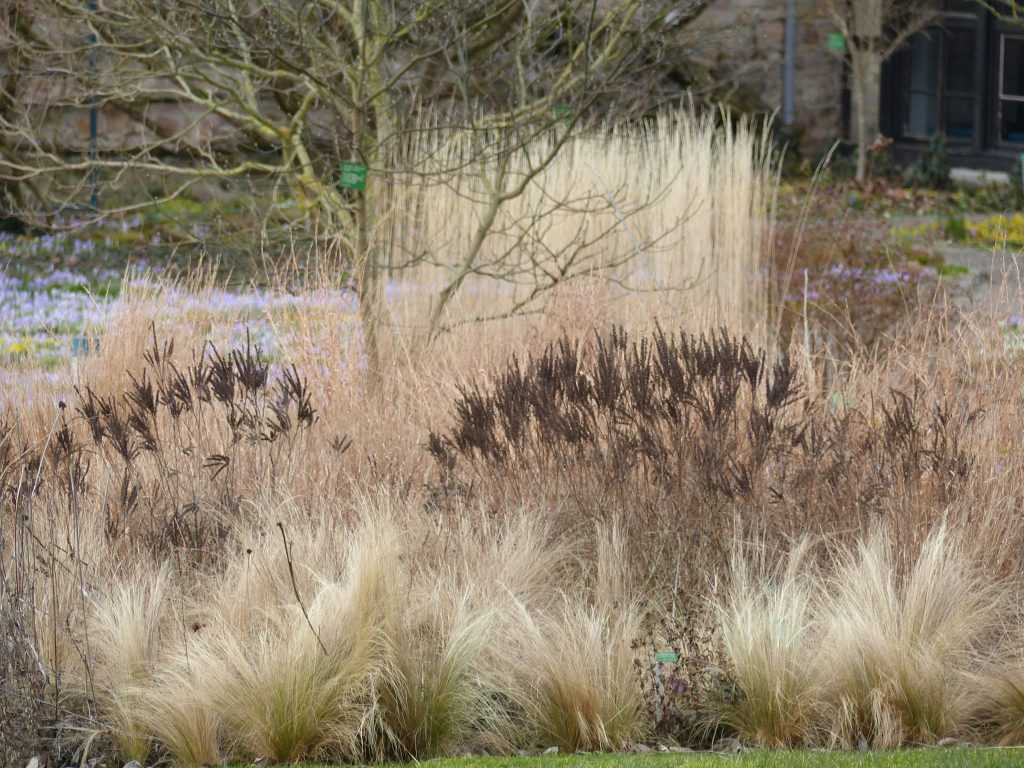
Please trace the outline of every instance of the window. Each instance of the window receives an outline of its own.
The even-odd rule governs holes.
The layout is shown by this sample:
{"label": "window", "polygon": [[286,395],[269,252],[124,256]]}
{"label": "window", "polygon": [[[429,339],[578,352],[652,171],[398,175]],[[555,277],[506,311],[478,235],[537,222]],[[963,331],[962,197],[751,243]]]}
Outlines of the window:
{"label": "window", "polygon": [[889,128],[899,137],[926,141],[937,133],[944,133],[950,142],[968,143],[973,141],[978,130],[977,122],[979,91],[978,78],[979,22],[971,4],[949,3],[940,26],[935,26],[913,35],[895,56],[890,70],[894,76],[891,106],[894,116]]}
{"label": "window", "polygon": [[1004,34],[1000,36],[999,113],[1000,139],[1004,142],[1016,144],[1024,143],[1024,37]]}
{"label": "window", "polygon": [[964,25],[958,24],[945,30],[944,38],[946,46],[944,78],[945,82],[944,97],[944,125],[946,136],[953,140],[969,140],[974,137],[976,100],[975,71],[977,37],[973,25]]}

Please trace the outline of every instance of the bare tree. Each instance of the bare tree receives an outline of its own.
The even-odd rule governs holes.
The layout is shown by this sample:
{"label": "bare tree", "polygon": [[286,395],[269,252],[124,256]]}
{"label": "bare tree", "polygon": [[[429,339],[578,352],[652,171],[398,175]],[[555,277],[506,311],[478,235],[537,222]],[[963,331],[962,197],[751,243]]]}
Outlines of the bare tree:
{"label": "bare tree", "polygon": [[[434,306],[431,325],[435,330],[446,305],[476,266],[481,244],[491,233],[502,207],[519,196],[562,150],[581,122],[612,110],[625,116],[655,99],[650,72],[710,0],[174,0],[37,0],[22,4],[5,27],[4,49],[17,60],[18,78],[4,83],[0,106],[0,177],[9,184],[45,183],[47,198],[59,205],[81,200],[90,173],[103,172],[111,184],[132,182],[140,172],[172,180],[162,197],[176,197],[201,180],[259,177],[269,181],[312,228],[335,237],[354,266],[366,347],[373,367],[377,361],[381,279],[386,261],[376,236],[383,227],[393,180],[476,169],[486,176],[487,204],[475,237]],[[117,147],[101,146],[95,156],[58,138],[54,127],[92,105],[107,123],[125,125]],[[413,149],[454,131],[473,136],[446,167],[417,165]],[[538,138],[558,134],[524,165],[512,161]],[[120,210],[155,202],[147,199],[120,206]],[[350,176],[339,186],[339,164]]]}
{"label": "bare tree", "polygon": [[880,100],[882,64],[913,34],[925,28],[939,16],[938,5],[934,0],[825,0],[836,27],[845,38],[849,56],[856,139],[858,147],[857,162],[857,181],[864,181],[867,173],[867,156],[869,149],[878,137],[880,126]]}
{"label": "bare tree", "polygon": [[[10,123],[17,110],[16,95],[19,91],[22,73],[29,67],[23,59],[24,49],[17,44],[18,28],[26,17],[26,4],[20,0],[11,0],[0,13],[0,125]],[[26,187],[38,197],[38,192],[31,184],[19,183],[14,179],[0,176],[0,226],[7,228],[20,227],[22,223],[16,219],[16,212],[26,206],[24,198]],[[0,165],[12,158],[12,151],[0,135]]]}
{"label": "bare tree", "polygon": [[991,13],[1001,20],[1015,23],[1024,24],[1024,3],[1020,0],[976,0],[977,4]]}

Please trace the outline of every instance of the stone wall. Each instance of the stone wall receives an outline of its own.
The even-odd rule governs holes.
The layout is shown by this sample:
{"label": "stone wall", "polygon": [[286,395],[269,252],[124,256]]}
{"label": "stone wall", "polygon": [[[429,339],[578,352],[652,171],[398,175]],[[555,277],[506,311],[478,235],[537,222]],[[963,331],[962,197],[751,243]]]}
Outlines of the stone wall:
{"label": "stone wall", "polygon": [[[682,51],[716,79],[724,78],[728,87],[715,91],[743,111],[780,111],[782,106],[786,0],[710,0],[708,7],[689,30]],[[798,32],[796,82],[796,118],[801,137],[801,148],[810,155],[834,142],[841,132],[841,61],[826,49],[827,35],[833,30],[819,0],[798,0]],[[232,127],[223,120],[203,114],[194,106],[166,102],[151,104],[141,114],[130,116],[107,105],[99,114],[99,151],[114,151],[137,148],[155,140],[159,136],[176,135],[180,144],[227,149],[239,138]],[[89,145],[87,110],[48,107],[40,132],[43,142],[71,152],[85,152]],[[52,104],[56,82],[29,78],[18,97],[21,104]]]}
{"label": "stone wall", "polygon": [[[706,64],[729,78],[736,92],[736,101],[749,109],[778,110],[780,121],[783,98],[783,69],[784,65],[786,0],[713,0],[697,24],[708,32],[698,53]],[[829,146],[842,132],[841,107],[842,67],[840,58],[827,50],[827,36],[834,29],[819,0],[798,0],[795,118],[802,135],[802,148],[807,152],[817,152]]]}

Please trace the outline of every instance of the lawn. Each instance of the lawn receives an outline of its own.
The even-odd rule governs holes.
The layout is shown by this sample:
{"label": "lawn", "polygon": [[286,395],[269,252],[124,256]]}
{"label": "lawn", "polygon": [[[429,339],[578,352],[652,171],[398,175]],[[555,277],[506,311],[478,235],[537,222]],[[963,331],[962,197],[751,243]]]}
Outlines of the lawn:
{"label": "lawn", "polygon": [[712,768],[718,766],[728,766],[736,768],[863,768],[889,767],[898,768],[957,768],[962,765],[976,768],[1024,765],[1024,749],[988,749],[958,748],[953,749],[925,749],[885,752],[763,751],[751,751],[733,755],[712,753],[674,754],[599,754],[531,757],[527,758],[467,758],[431,760],[423,764],[433,768],[676,768]]}

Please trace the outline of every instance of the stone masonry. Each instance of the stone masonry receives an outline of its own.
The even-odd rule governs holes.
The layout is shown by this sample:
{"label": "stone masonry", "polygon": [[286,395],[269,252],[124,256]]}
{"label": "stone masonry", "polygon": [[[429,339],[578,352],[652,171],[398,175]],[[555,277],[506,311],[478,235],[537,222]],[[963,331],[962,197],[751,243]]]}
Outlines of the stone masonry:
{"label": "stone masonry", "polygon": [[[786,0],[713,0],[697,23],[709,33],[700,37],[703,42],[698,53],[705,64],[729,78],[739,104],[749,109],[778,110],[780,121],[783,100]],[[795,93],[796,125],[802,136],[802,148],[807,152],[816,152],[828,147],[842,132],[841,106],[842,59],[827,49],[827,37],[834,29],[820,0],[798,0]]]}
{"label": "stone masonry", "polygon": [[[686,53],[705,70],[726,81],[724,93],[728,101],[744,111],[761,112],[780,111],[782,107],[786,0],[712,0],[696,23],[692,46],[685,46]],[[796,77],[796,124],[804,153],[817,153],[841,135],[841,59],[827,50],[827,36],[833,29],[820,0],[798,0],[798,19]],[[167,102],[152,104],[144,111],[147,125],[108,106],[99,115],[99,151],[115,151],[135,148],[153,141],[159,135],[177,135],[182,144],[229,148],[237,137],[227,122],[212,116],[200,117],[195,107]],[[42,130],[43,142],[74,152],[84,152],[89,144],[87,110],[49,107]],[[29,78],[19,96],[22,104],[46,104],[52,98],[53,83]]]}

